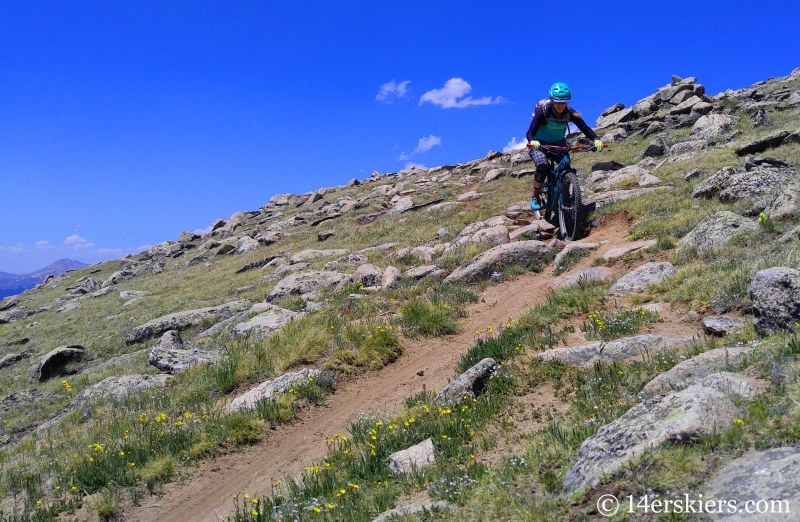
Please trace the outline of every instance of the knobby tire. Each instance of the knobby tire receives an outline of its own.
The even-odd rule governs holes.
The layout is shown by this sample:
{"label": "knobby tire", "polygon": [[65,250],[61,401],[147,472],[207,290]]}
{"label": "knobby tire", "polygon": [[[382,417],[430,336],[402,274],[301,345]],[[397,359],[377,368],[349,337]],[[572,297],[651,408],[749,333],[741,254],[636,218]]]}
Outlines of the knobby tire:
{"label": "knobby tire", "polygon": [[558,210],[559,218],[559,226],[562,238],[565,242],[577,239],[580,231],[581,209],[582,202],[580,185],[575,171],[569,171],[563,174],[561,192],[561,199]]}

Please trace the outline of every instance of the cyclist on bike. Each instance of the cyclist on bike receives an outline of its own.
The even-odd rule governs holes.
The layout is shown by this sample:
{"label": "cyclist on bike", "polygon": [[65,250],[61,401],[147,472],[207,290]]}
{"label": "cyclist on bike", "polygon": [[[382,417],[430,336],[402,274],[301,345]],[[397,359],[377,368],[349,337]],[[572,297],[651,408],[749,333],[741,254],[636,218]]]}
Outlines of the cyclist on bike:
{"label": "cyclist on bike", "polygon": [[565,136],[570,122],[574,123],[589,139],[594,141],[594,146],[597,151],[603,150],[603,143],[592,129],[584,122],[579,113],[566,104],[571,98],[570,88],[565,83],[554,83],[549,92],[549,98],[538,102],[532,116],[532,121],[526,136],[528,141],[529,153],[536,166],[531,202],[531,209],[536,210],[541,209],[541,202],[539,196],[540,189],[550,171],[547,156],[551,157],[556,161],[560,161],[565,153],[558,153],[548,150],[540,151],[541,144],[563,146],[567,146]]}

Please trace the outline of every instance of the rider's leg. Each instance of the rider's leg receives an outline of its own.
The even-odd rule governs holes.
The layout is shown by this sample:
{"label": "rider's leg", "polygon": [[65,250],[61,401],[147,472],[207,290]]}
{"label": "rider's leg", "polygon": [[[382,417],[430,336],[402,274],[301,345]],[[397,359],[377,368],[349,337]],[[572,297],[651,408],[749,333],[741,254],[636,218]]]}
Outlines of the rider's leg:
{"label": "rider's leg", "polygon": [[541,201],[539,195],[542,186],[549,172],[549,165],[546,156],[541,151],[530,151],[530,155],[536,166],[536,170],[534,177],[533,189],[531,199],[531,207],[533,210],[537,210],[541,208]]}

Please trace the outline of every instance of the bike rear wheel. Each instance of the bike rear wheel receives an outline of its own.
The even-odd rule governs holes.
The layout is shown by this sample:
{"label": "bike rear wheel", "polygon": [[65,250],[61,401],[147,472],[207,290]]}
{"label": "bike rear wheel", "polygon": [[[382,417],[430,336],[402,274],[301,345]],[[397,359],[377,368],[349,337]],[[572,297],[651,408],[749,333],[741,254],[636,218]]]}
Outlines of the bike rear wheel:
{"label": "bike rear wheel", "polygon": [[561,190],[561,200],[558,207],[559,219],[559,227],[563,241],[569,241],[577,239],[580,231],[581,209],[582,202],[581,195],[581,191],[576,171],[569,171],[563,174]]}

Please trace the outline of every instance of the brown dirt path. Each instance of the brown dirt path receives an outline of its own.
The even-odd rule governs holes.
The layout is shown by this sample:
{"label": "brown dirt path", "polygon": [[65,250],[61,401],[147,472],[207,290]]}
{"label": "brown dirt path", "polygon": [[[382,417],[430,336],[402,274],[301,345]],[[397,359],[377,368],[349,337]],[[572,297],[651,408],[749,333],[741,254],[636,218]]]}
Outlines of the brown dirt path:
{"label": "brown dirt path", "polygon": [[[322,459],[326,452],[325,434],[346,433],[351,422],[361,411],[390,411],[408,397],[426,388],[437,392],[455,377],[454,370],[456,362],[474,343],[476,331],[491,326],[497,330],[511,317],[518,317],[545,297],[554,278],[549,267],[539,274],[527,274],[503,283],[488,287],[481,295],[481,302],[467,307],[468,317],[462,320],[459,333],[443,338],[404,341],[404,353],[397,362],[381,370],[340,384],[335,393],[329,396],[324,406],[305,411],[294,424],[269,431],[263,442],[245,451],[219,456],[190,470],[191,475],[186,481],[165,485],[162,496],[144,498],[139,506],[126,509],[123,520],[130,522],[208,522],[222,520],[233,511],[233,495],[240,493],[259,494],[270,489],[273,482],[285,476],[296,476],[306,467]],[[582,259],[575,269],[588,267],[592,259],[613,247],[622,245],[628,229],[628,222],[622,216],[606,220],[585,241],[604,242],[597,251]],[[618,267],[619,276],[625,271],[625,267]],[[79,520],[90,520],[79,513]]]}

